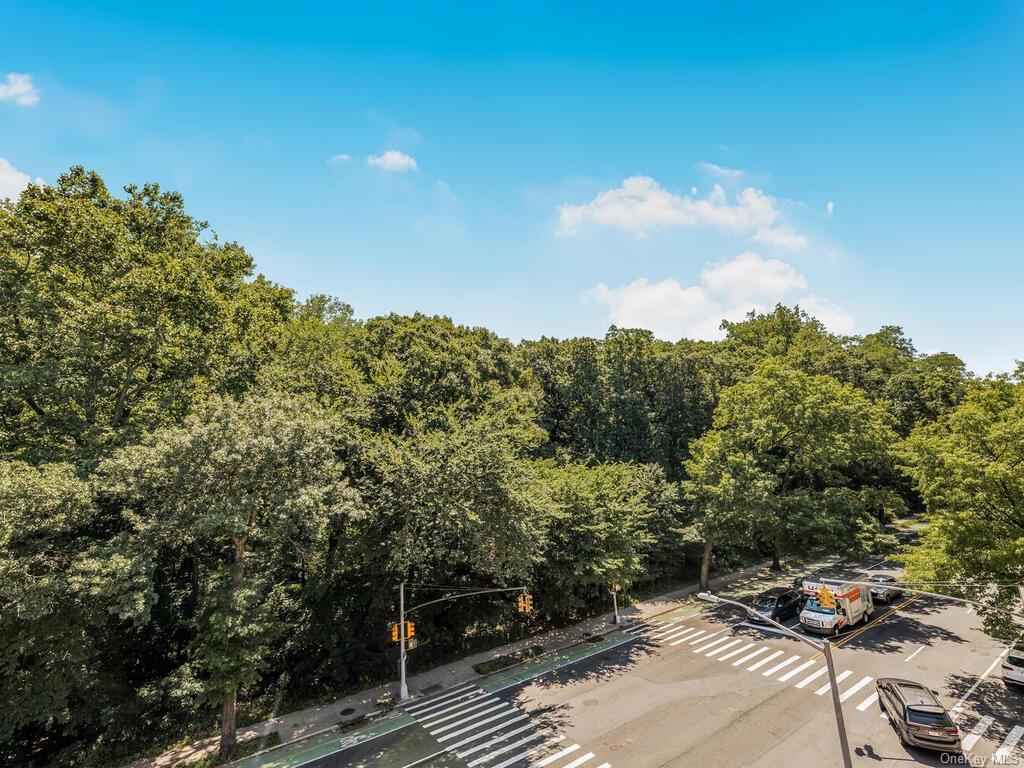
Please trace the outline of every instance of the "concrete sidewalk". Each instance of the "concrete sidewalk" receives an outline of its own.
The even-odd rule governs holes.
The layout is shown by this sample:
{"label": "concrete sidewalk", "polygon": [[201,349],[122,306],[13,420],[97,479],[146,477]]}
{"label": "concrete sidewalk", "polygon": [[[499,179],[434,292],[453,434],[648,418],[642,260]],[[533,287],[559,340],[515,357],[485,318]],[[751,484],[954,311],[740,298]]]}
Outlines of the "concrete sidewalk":
{"label": "concrete sidewalk", "polygon": [[[339,725],[343,726],[383,712],[397,699],[397,683],[389,683],[324,704],[279,716],[267,721],[238,729],[239,744],[264,739],[276,731],[283,745]],[[407,681],[411,696],[423,695],[481,678],[474,668],[477,664],[539,645],[547,652],[561,650],[615,629],[610,612],[570,626],[527,637],[411,676]],[[620,613],[624,623],[640,621],[680,607],[699,589],[696,581],[673,591],[621,608]],[[168,768],[189,763],[217,749],[218,738],[212,738],[180,747],[156,757],[135,761],[128,768]],[[781,578],[766,562],[711,578],[711,588],[717,591],[727,588],[739,589],[770,577]],[[803,566],[812,570],[835,563],[838,558],[827,558]]]}

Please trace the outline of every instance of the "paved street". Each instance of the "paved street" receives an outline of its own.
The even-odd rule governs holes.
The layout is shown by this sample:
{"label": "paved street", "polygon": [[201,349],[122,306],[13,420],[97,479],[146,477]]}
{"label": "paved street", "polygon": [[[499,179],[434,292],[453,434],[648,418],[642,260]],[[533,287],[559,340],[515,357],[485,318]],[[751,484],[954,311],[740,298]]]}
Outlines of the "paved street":
{"label": "paved street", "polygon": [[[607,768],[709,765],[727,767],[819,766],[840,764],[831,699],[823,659],[814,649],[773,629],[747,623],[735,610],[723,605],[697,614],[682,609],[628,629],[630,642],[494,693],[470,683],[415,702],[406,708],[416,724],[381,739],[319,761],[316,765],[461,766],[485,768]],[[942,765],[939,755],[903,747],[878,706],[874,680],[886,676],[907,677],[933,687],[958,723],[972,764],[1013,764],[1024,756],[1018,743],[1024,733],[1024,695],[1001,682],[998,662],[1004,648],[980,632],[980,620],[969,609],[931,597],[910,596],[877,606],[872,621],[839,637],[834,655],[854,762],[866,766]],[[833,569],[828,575],[856,578],[870,572],[900,574],[890,563],[868,560]]]}

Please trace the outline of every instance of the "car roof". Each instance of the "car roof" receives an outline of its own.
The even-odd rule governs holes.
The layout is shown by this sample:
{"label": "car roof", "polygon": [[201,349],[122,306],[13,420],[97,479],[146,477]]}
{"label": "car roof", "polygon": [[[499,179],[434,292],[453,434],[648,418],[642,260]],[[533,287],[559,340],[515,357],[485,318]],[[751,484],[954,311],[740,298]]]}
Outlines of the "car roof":
{"label": "car roof", "polygon": [[877,583],[880,582],[891,582],[895,581],[895,577],[890,575],[880,574],[878,575],[874,575],[869,578],[868,581]]}
{"label": "car roof", "polygon": [[931,690],[919,683],[904,679],[894,678],[882,678],[876,681],[880,684],[889,684],[896,690],[906,705],[917,710],[944,712],[945,710],[937,700]]}
{"label": "car roof", "polygon": [[757,598],[768,597],[775,597],[793,591],[793,587],[787,587],[779,586],[767,589],[763,591],[756,596]]}

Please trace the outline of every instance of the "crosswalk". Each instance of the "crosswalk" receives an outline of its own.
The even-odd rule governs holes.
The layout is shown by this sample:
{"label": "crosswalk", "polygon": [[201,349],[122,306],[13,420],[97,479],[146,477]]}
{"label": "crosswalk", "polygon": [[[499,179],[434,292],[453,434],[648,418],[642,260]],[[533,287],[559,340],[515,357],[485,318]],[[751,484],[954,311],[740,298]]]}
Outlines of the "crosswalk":
{"label": "crosswalk", "polygon": [[611,768],[609,763],[599,761],[593,753],[542,723],[536,721],[513,703],[488,693],[473,683],[469,683],[407,706],[405,710],[438,741],[442,748],[463,760],[469,768],[598,768]]}
{"label": "crosswalk", "polygon": [[[686,624],[691,617],[684,616],[639,623],[625,630],[629,634],[665,646],[690,645],[693,654],[702,655],[789,685],[796,689],[807,690],[818,696],[824,696],[830,692],[831,684],[823,679],[827,673],[827,665],[818,658],[804,659],[800,654],[790,654],[746,638],[735,638],[726,628],[716,631],[702,630]],[[852,699],[856,711],[866,712],[878,703],[878,694],[873,688],[874,677],[866,675],[858,675],[852,670],[841,670],[836,676],[842,703]],[[1008,764],[1015,749],[1019,749],[1024,736],[1024,726],[1014,726],[1005,736],[995,735],[994,742],[1001,744],[991,759],[993,764]],[[980,717],[969,732],[962,727],[964,752],[970,752],[989,731],[1000,728],[993,717]]]}

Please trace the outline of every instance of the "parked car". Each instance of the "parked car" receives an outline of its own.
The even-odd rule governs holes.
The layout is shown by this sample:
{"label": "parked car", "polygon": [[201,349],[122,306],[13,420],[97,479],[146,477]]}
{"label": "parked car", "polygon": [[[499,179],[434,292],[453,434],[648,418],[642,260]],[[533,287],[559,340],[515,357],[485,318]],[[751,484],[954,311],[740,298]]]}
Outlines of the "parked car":
{"label": "parked car", "polygon": [[872,599],[877,602],[883,602],[887,603],[903,594],[903,590],[894,585],[896,581],[895,577],[888,575],[875,575],[866,580],[877,585],[870,588]]}
{"label": "parked car", "polygon": [[908,680],[896,678],[880,678],[875,682],[880,709],[885,713],[903,745],[946,752],[958,753],[962,751],[959,731],[934,693],[924,685]]}
{"label": "parked car", "polygon": [[798,615],[800,611],[800,599],[801,595],[798,590],[784,587],[776,587],[763,592],[753,599],[747,613],[750,620],[761,623],[765,623],[765,617],[780,622]]}
{"label": "parked car", "polygon": [[1002,664],[1002,676],[1005,683],[1013,685],[1024,685],[1024,644],[1018,644],[1011,649]]}

